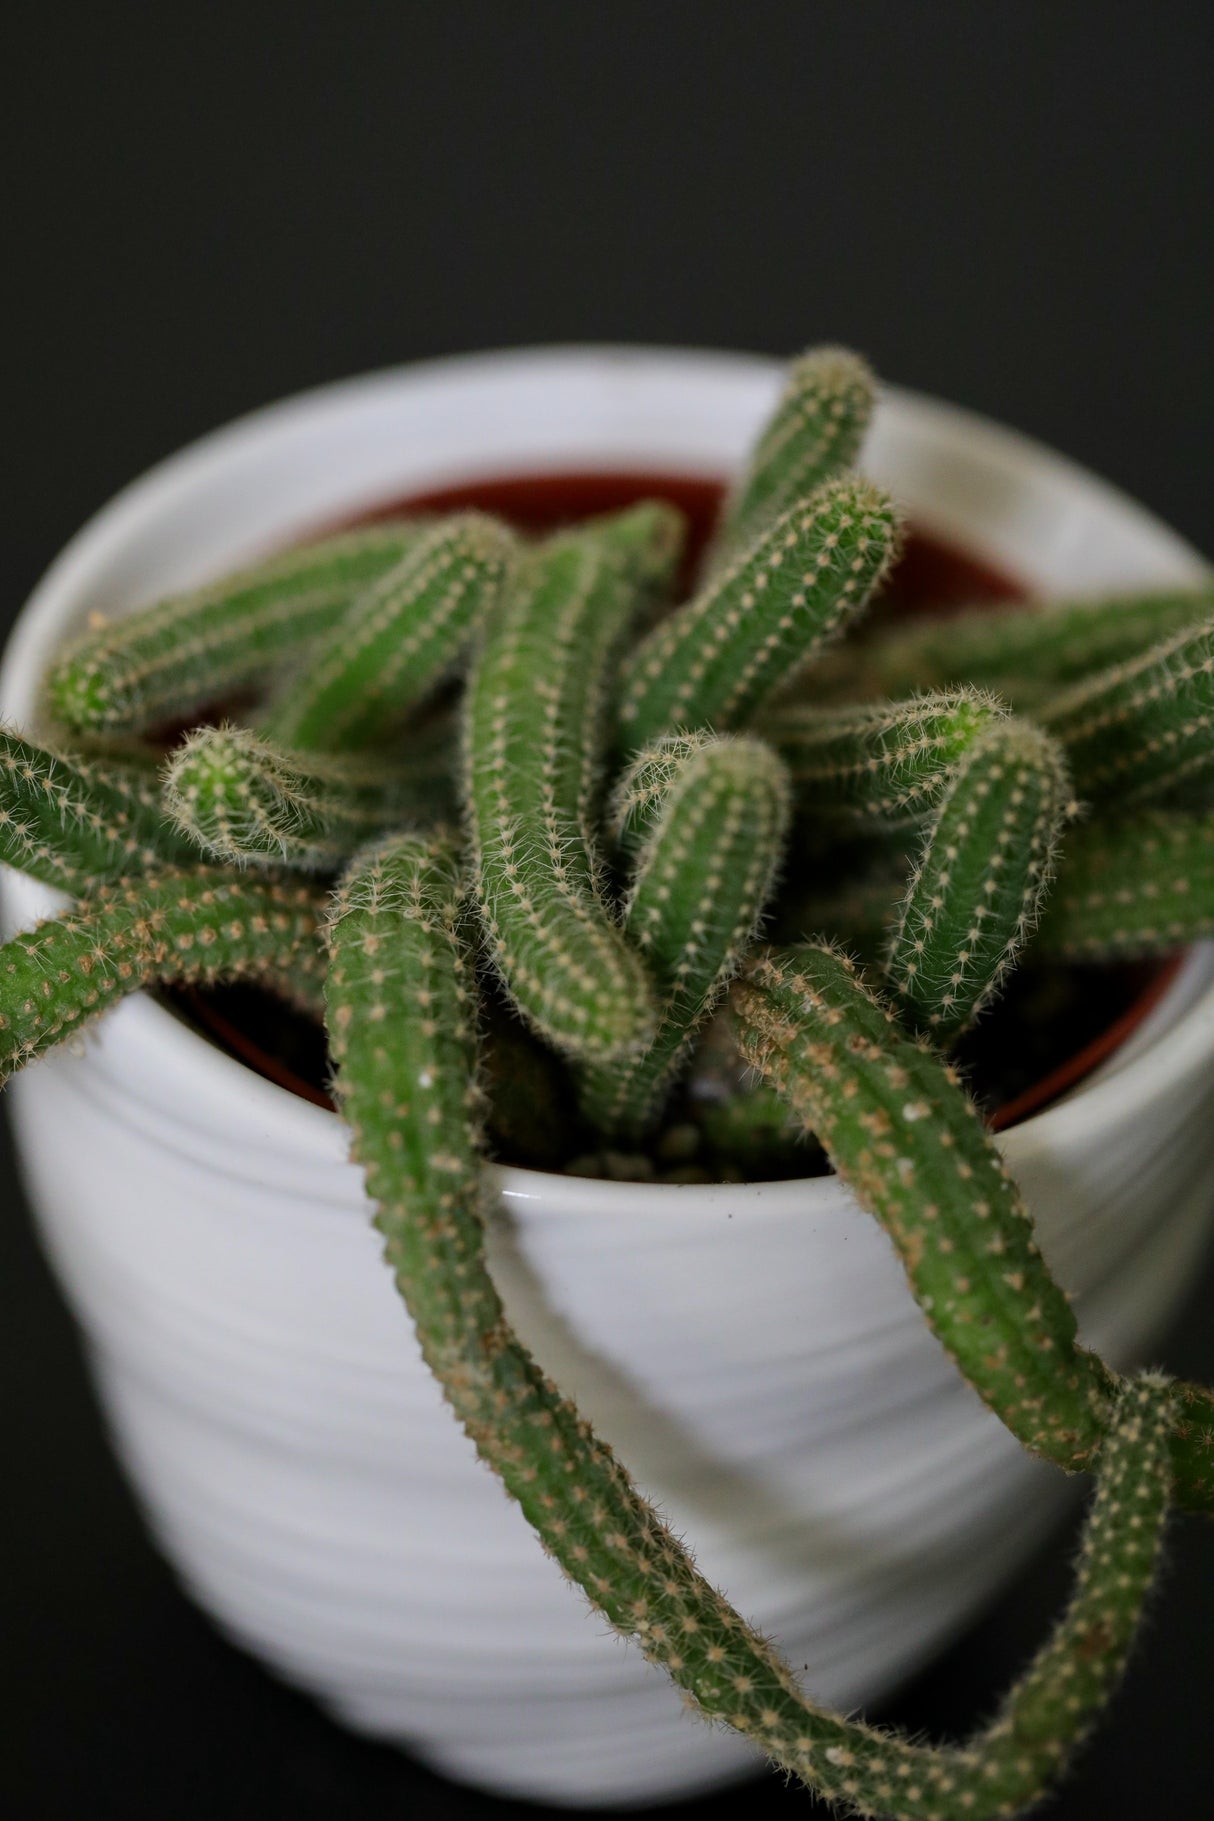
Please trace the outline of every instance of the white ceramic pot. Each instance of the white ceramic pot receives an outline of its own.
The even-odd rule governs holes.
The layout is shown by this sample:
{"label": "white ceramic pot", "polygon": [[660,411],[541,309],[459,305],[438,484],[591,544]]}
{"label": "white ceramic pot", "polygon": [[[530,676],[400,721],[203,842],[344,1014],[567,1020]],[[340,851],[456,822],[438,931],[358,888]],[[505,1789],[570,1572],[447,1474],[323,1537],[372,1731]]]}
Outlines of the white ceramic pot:
{"label": "white ceramic pot", "polygon": [[[85,1332],[116,1442],[162,1548],[221,1627],[354,1726],[401,1742],[451,1775],[499,1791],[583,1804],[654,1799],[699,1791],[754,1767],[745,1742],[690,1718],[673,1688],[586,1611],[455,1426],[424,1367],[384,1267],[338,1119],[251,1074],[143,995],[15,1082],[11,1096],[23,1166],[46,1243]],[[696,1548],[702,1569],[800,1666],[813,1693],[848,1709],[885,1692],[951,1635],[1023,1558],[1066,1496],[1060,1475],[1030,1462],[963,1383],[928,1333],[884,1237],[832,1179],[711,1189],[612,1185],[504,1169],[491,1260],[517,1328]],[[767,360],[697,353],[568,349],[457,359],[347,382],[256,414],[164,463],[102,511],[54,565],[19,623],[0,677],[0,710],[24,722],[50,652],[93,608],[116,614],[377,501],[474,476],[594,467],[721,475],[735,465],[775,395],[779,370]],[[1003,1141],[1090,1342],[1120,1365],[1153,1346],[1206,1236],[1214,1093],[1211,955],[1199,950],[1131,1046],[1070,1098],[1010,1132]],[[1195,580],[1202,568],[1188,547],[1124,497],[1042,448],[953,408],[892,390],[883,399],[864,465],[895,490],[919,523],[1047,591]],[[2,894],[9,927],[51,909],[54,894],[9,873]]]}

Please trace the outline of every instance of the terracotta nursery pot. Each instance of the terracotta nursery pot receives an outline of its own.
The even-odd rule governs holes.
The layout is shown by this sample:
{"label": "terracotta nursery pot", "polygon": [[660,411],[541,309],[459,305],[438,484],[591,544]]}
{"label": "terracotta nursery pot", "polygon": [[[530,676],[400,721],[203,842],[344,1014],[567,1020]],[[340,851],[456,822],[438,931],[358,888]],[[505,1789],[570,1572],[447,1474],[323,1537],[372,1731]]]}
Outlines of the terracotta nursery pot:
{"label": "terracotta nursery pot", "polygon": [[[495,1791],[578,1805],[649,1801],[699,1792],[757,1767],[744,1740],[691,1718],[673,1687],[586,1611],[457,1427],[423,1364],[385,1267],[337,1116],[256,1074],[145,994],[17,1078],[10,1091],[21,1160],[43,1238],[84,1331],[115,1441],[161,1548],[224,1631],[357,1728],[400,1742],[448,1774]],[[502,1167],[491,1263],[518,1331],[695,1548],[702,1570],[800,1666],[815,1696],[849,1709],[883,1695],[941,1645],[1014,1571],[1069,1496],[1061,1474],[1031,1461],[962,1381],[927,1329],[882,1232],[833,1178],[708,1188],[617,1184]],[[778,392],[781,370],[765,359],[672,351],[561,349],[449,360],[354,380],[253,415],[164,463],[100,513],[57,561],[25,610],[0,671],[0,714],[27,723],[49,655],[92,610],[116,614],[391,499],[490,477],[594,470],[718,478],[735,467]],[[1122,1368],[1154,1347],[1207,1239],[1214,1079],[1214,954],[1205,944],[1188,956],[1126,1039],[1076,1088],[999,1139],[1035,1213],[1048,1263],[1075,1298],[1085,1340]],[[1035,590],[1073,593],[1200,580],[1197,555],[1131,501],[1042,447],[955,408],[890,388],[883,396],[862,465],[901,499],[916,525]],[[54,892],[5,872],[0,901],[8,930],[57,908]]]}

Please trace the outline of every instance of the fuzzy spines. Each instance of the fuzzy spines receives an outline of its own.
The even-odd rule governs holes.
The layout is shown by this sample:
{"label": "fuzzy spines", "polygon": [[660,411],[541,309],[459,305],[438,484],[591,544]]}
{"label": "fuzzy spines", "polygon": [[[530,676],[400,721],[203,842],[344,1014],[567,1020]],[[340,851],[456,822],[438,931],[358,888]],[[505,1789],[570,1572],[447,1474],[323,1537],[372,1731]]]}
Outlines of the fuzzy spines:
{"label": "fuzzy spines", "polygon": [[164,801],[178,829],[206,855],[240,866],[287,867],[308,871],[333,871],[364,842],[404,822],[430,821],[443,797],[442,779],[414,773],[404,756],[398,764],[361,755],[315,754],[286,752],[247,728],[228,725],[196,729],[171,755],[164,773]]}
{"label": "fuzzy spines", "polygon": [[442,519],[421,535],[396,565],[365,590],[292,678],[286,681],[263,721],[263,732],[277,744],[303,751],[349,752],[377,746],[402,727],[410,711],[432,694],[453,671],[504,584],[515,556],[515,539],[503,524],[484,513],[466,512]]}
{"label": "fuzzy spines", "polygon": [[221,702],[235,691],[258,685],[299,660],[301,648],[334,625],[360,590],[401,559],[418,534],[418,522],[399,519],[299,546],[189,593],[173,596],[116,621],[90,629],[67,648],[53,664],[44,686],[45,708],[52,721],[85,733],[138,733]]}
{"label": "fuzzy spines", "polygon": [[604,1061],[640,1051],[651,1038],[657,1021],[653,991],[642,962],[615,923],[603,897],[595,825],[603,711],[610,668],[636,607],[636,591],[601,538],[568,533],[530,551],[506,597],[489,618],[468,685],[465,709],[465,791],[478,901],[490,953],[505,986],[527,1021],[567,1056]]}
{"label": "fuzzy spines", "polygon": [[729,553],[752,541],[781,511],[807,496],[834,474],[855,465],[873,409],[875,390],[874,374],[862,357],[845,347],[826,345],[810,349],[790,363],[782,393],[725,505],[712,556],[717,566]]}
{"label": "fuzzy spines", "polygon": [[1154,803],[1194,779],[1208,784],[1214,768],[1214,621],[1211,617],[1194,628],[1182,629],[1138,656],[1087,678],[1048,703],[1038,717],[1066,748],[1079,797],[1100,801],[1115,796],[1119,801],[1140,804]]}
{"label": "fuzzy spines", "polygon": [[197,857],[189,842],[172,827],[161,806],[154,772],[115,760],[63,755],[24,739],[9,728],[0,727],[0,860],[73,895],[89,889],[94,883],[168,864],[188,863]]}
{"label": "fuzzy spines", "polygon": [[803,1128],[815,1135],[861,1204],[875,1213],[896,1246],[920,1307],[963,1373],[1025,1446],[1073,1470],[1099,1446],[1108,1376],[1098,1361],[1077,1346],[1074,1313],[1041,1259],[1027,1211],[992,1141],[950,1067],[900,1028],[891,1008],[865,985],[851,960],[822,943],[807,943],[762,957],[732,990],[730,1003],[736,1039],[743,1057],[784,1097]]}
{"label": "fuzzy spines", "polygon": [[861,831],[894,830],[921,822],[938,802],[953,771],[983,729],[1007,715],[1006,707],[986,691],[967,688],[912,697],[908,700],[846,708],[818,708],[800,704],[783,706],[772,715],[766,731],[786,761],[807,817]]}
{"label": "fuzzy spines", "polygon": [[301,883],[240,879],[213,868],[167,869],[137,879],[101,885],[61,917],[45,921],[0,947],[0,1081],[106,1010],[113,1002],[147,984],[180,981],[212,983],[229,979],[279,977],[317,940],[321,901],[315,889]]}
{"label": "fuzzy spines", "polygon": [[790,815],[790,793],[785,768],[770,746],[750,736],[695,737],[661,741],[642,752],[621,781],[616,803],[631,831],[637,861],[622,915],[625,933],[640,951],[659,986],[659,1023],[652,1043],[639,1057],[582,1071],[582,1106],[591,1122],[604,1134],[641,1137],[659,1115],[670,1086],[696,1032],[735,973],[756,933],[780,863]]}
{"label": "fuzzy spines", "polygon": [[1053,876],[1060,830],[1075,808],[1066,760],[1056,741],[1031,723],[1010,718],[990,721],[976,736],[954,773],[927,834],[887,945],[884,971],[908,1020],[943,1046],[960,1036],[990,1002],[1035,930]]}
{"label": "fuzzy spines", "polygon": [[899,547],[900,519],[888,496],[853,474],[825,483],[816,493],[784,513],[688,603],[660,622],[626,661],[617,713],[620,749],[634,751],[666,733],[708,728],[720,733],[744,726],[768,696],[859,614],[888,569]]}

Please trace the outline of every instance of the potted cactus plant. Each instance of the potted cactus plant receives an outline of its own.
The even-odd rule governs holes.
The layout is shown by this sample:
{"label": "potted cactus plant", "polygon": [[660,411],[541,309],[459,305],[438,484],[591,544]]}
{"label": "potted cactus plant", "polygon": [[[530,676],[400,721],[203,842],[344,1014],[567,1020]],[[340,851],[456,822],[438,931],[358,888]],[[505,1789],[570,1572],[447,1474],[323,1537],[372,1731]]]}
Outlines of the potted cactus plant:
{"label": "potted cactus plant", "polygon": [[[529,541],[485,513],[410,514],[300,545],[145,611],[98,622],[60,650],[57,624],[20,652],[50,733],[5,733],[3,857],[73,903],[3,948],[0,1037],[10,1073],[143,984],[252,978],[304,1010],[323,1006],[338,1102],[428,1377],[412,1471],[435,1517],[449,1460],[469,1464],[441,1394],[515,1506],[477,1477],[484,1508],[534,1550],[518,1514],[597,1611],[728,1733],[714,1756],[686,1746],[692,1785],[737,1768],[743,1738],[848,1813],[919,1816],[1014,1815],[1051,1783],[1106,1701],[1132,1642],[1170,1502],[1208,1512],[1214,1399],[1155,1373],[1122,1373],[1086,1346],[1014,1179],[949,1056],[1025,955],[1167,954],[1214,928],[1202,779],[1210,766],[1211,596],[1205,587],[849,637],[898,554],[899,502],[856,471],[873,395],[863,363],[827,349],[797,362],[731,493],[689,598],[670,604],[682,548],[679,515],[659,498]],[[743,1277],[751,1263],[721,1237],[722,1189],[686,1181],[686,1150],[725,1161],[813,1137],[834,1176],[772,1185],[778,1224],[846,1188],[880,1250],[867,1308],[897,1292],[896,1356],[906,1315],[937,1406],[911,1452],[958,1455],[962,1487],[991,1474],[987,1443],[1096,1480],[1073,1594],[1056,1630],[987,1729],[962,1748],[931,1749],[823,1706],[702,1572],[629,1473],[623,1406],[656,1397],[644,1349],[592,1382],[602,1331],[566,1332],[568,1311],[624,1292],[682,1342],[695,1324],[695,1251]],[[236,1474],[252,1507],[307,1449],[297,1401],[275,1410],[277,1319],[346,1295],[341,1276],[299,1290],[294,1257],[210,1207],[211,1243],[163,1301],[150,1293],[194,1213],[159,1156],[105,1231],[70,1232],[45,1140],[68,1095],[98,1130],[137,1123],[180,1057],[197,1073],[176,1148],[204,1155],[232,1067],[150,1004],[164,1048],[154,1060],[117,1052],[127,1103],[78,1056],[19,1082],[28,1169],[49,1193],[51,1243],[91,1322],[118,1423],[170,1547],[229,1626],[372,1725],[395,1725],[367,1670],[364,1559],[351,1563],[342,1620],[319,1625],[353,1671],[344,1690],[314,1669],[317,1594],[299,1586],[307,1532],[277,1520],[284,1588],[248,1589],[258,1622],[240,1619],[240,1541],[186,1507],[208,1474]],[[500,1230],[484,1131],[510,1131],[509,1101],[543,1094],[556,1069],[583,1147],[579,1169],[667,1177],[679,1211],[646,1218],[633,1183],[542,1177],[541,1240]],[[247,1077],[252,1125],[270,1106],[301,1143],[268,1192],[293,1214],[299,1258],[331,1254],[308,1148],[326,1115]],[[721,1387],[700,1410],[700,1492],[735,1475],[742,1502],[786,1500],[791,1485],[715,1427]],[[1199,962],[1167,1009],[1185,1089],[1146,1137],[1157,1151],[1201,1125],[1200,1056],[1183,1000],[1203,989]],[[1192,1191],[1162,1170],[1160,1194],[1184,1214],[1155,1270],[1166,1286],[1193,1251]],[[642,1770],[606,1794],[672,1789],[680,1772],[645,1772],[646,1727],[629,1684],[620,1697]],[[170,1422],[144,1380],[156,1350],[172,1352],[181,1383]],[[250,1130],[234,1118],[210,1176],[247,1177]],[[436,1720],[430,1755],[486,1780],[493,1726],[464,1763]],[[579,1210],[598,1212],[591,1283],[571,1289]],[[435,1708],[459,1678],[426,1599]],[[862,1444],[838,1392],[815,1459]],[[305,1405],[333,1395],[322,1352],[292,1360]],[[96,1289],[120,1247],[128,1263],[121,1314],[102,1315]],[[636,1229],[679,1228],[648,1282]],[[551,1781],[507,1768],[498,1785],[568,1795],[560,1765]],[[806,1393],[797,1384],[771,1459],[787,1459]],[[145,1339],[142,1371],[116,1333],[135,1307]],[[179,1411],[196,1401],[225,1404],[220,1434]],[[235,1345],[218,1373],[205,1330],[227,1325]],[[157,1427],[179,1471],[172,1490],[153,1464]],[[251,1257],[263,1299],[256,1321],[238,1279]],[[884,1385],[877,1412],[897,1427],[899,1386]],[[1048,1178],[1051,1152],[1039,1143],[1023,1174]],[[162,764],[145,739],[172,726],[176,731]],[[343,1234],[341,1271],[371,1265]],[[356,1492],[367,1457],[344,1432]],[[487,1092],[481,1044],[489,1020],[495,1046]],[[105,584],[123,581],[119,534]],[[1117,1197],[1078,1190],[1080,1212]],[[1114,1111],[1128,1064],[1105,1084]]]}

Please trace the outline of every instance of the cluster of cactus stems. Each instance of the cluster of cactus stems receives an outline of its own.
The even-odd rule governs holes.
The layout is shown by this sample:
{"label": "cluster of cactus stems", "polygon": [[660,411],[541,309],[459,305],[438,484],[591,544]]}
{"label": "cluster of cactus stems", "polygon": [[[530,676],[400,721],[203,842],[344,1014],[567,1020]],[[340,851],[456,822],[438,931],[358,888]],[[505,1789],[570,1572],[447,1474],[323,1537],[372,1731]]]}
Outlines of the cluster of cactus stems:
{"label": "cluster of cactus stems", "polygon": [[[864,362],[831,347],[803,356],[730,497],[691,599],[670,604],[685,533],[679,513],[659,500],[528,541],[484,513],[395,519],[310,543],[81,636],[45,679],[41,742],[0,730],[0,858],[69,895],[70,909],[0,947],[0,1077],[30,1061],[124,994],[146,984],[253,980],[325,1017],[338,1100],[422,1351],[462,1424],[571,1581],[680,1685],[693,1708],[731,1725],[844,1813],[936,1821],[1017,1815],[1052,1782],[1109,1697],[1135,1635],[1170,1504],[1214,1515],[1214,1396],[1152,1373],[1123,1378],[1081,1345],[1071,1305],[1040,1253],[1031,1218],[949,1053],[1021,961],[1161,954],[1214,931],[1214,590],[1026,607],[865,631],[861,615],[899,553],[895,503],[854,471],[874,396]],[[506,1047],[562,1071],[588,1143],[659,1150],[672,1103],[710,1115],[746,1158],[782,1136],[810,1138],[889,1236],[928,1324],[967,1380],[1028,1451],[1096,1481],[1067,1610],[992,1722],[964,1745],[936,1748],[821,1709],[782,1660],[709,1585],[621,1466],[513,1334],[485,1264],[489,1134],[508,1128],[484,1038],[514,1013]]]}

